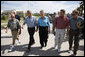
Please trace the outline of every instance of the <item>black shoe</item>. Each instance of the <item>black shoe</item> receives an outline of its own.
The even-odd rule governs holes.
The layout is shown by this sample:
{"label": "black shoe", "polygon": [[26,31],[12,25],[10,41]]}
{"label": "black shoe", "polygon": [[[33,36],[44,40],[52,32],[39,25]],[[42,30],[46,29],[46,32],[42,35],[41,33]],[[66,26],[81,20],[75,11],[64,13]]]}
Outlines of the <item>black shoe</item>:
{"label": "black shoe", "polygon": [[35,43],[34,41],[31,45],[35,44]]}
{"label": "black shoe", "polygon": [[70,47],[68,52],[69,54],[72,50],[72,47],[71,49]]}
{"label": "black shoe", "polygon": [[48,46],[47,45],[47,44],[46,42],[44,47]]}
{"label": "black shoe", "polygon": [[72,48],[69,48],[69,50],[72,50]]}
{"label": "black shoe", "polygon": [[77,53],[76,52],[75,50],[73,53],[75,57]]}
{"label": "black shoe", "polygon": [[44,47],[42,46],[39,48],[42,49]]}
{"label": "black shoe", "polygon": [[56,33],[54,31],[54,37]]}
{"label": "black shoe", "polygon": [[31,46],[28,46],[28,50],[30,50]]}

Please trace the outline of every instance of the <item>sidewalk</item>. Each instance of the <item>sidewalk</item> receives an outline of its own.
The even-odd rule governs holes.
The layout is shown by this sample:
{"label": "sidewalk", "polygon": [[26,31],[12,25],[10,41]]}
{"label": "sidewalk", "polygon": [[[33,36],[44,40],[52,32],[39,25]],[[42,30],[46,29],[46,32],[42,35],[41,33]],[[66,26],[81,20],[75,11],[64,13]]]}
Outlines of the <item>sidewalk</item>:
{"label": "sidewalk", "polygon": [[[1,56],[69,56],[73,54],[73,52],[69,53],[68,52],[68,47],[69,49],[68,43],[68,39],[65,39],[63,43],[62,42],[62,46],[61,51],[63,51],[59,54],[58,55],[57,49],[52,48],[54,47],[54,40],[55,36],[53,34],[49,34],[49,39],[48,40],[47,47],[45,47],[42,49],[38,48],[40,47],[39,39],[39,35],[38,32],[35,32],[34,38],[36,43],[32,46],[31,50],[29,53],[27,50],[29,39],[29,35],[27,31],[27,29],[26,25],[22,31],[22,35],[21,33],[20,38],[21,44],[20,44],[16,46],[15,45],[14,51],[10,52],[8,51],[10,48],[10,46],[12,42],[12,38],[10,30],[9,31],[8,33],[5,33],[5,30],[1,30]],[[84,39],[81,39],[79,43],[80,44],[79,49],[77,55],[78,56],[84,56]],[[52,25],[51,26],[52,28]]]}

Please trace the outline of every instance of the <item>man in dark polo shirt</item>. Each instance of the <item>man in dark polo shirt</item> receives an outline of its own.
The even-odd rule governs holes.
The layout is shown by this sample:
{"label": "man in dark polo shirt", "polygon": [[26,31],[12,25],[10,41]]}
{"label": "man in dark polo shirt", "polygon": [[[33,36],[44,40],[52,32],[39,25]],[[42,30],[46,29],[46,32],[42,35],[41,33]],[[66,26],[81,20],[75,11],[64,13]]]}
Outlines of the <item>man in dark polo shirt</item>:
{"label": "man in dark polo shirt", "polygon": [[[74,50],[73,50],[73,55],[76,55],[77,54],[78,46],[79,46],[79,34],[80,34],[80,29],[82,29],[84,26],[81,26],[82,23],[84,23],[84,20],[78,16],[78,12],[75,10],[72,12],[72,18],[70,19],[70,27],[69,27],[70,30],[69,30],[69,50],[72,50],[72,43],[73,43],[73,40],[74,40]],[[74,39],[73,38],[74,38]]]}

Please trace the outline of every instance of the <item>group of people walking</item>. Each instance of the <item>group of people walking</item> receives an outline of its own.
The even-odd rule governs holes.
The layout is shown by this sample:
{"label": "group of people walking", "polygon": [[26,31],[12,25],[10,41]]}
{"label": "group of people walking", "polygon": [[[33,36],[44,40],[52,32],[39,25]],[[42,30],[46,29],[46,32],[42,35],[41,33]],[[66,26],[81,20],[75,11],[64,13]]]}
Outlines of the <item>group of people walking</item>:
{"label": "group of people walking", "polygon": [[[11,18],[8,22],[8,24],[6,30],[6,34],[8,32],[8,28],[10,28],[12,33],[13,38],[13,42],[11,48],[11,50],[13,50],[15,43],[16,38],[19,42],[19,34],[21,34],[21,27],[23,29],[25,24],[27,24],[27,28],[29,35],[29,40],[28,49],[29,51],[31,47],[35,42],[34,37],[35,31],[36,33],[39,29],[39,37],[41,46],[40,49],[42,49],[42,48],[47,46],[48,38],[48,34],[50,31],[50,24],[49,17],[45,16],[45,14],[43,10],[40,11],[40,15],[41,15],[38,20],[32,15],[32,11],[28,10],[27,12],[28,16],[26,17],[22,26],[21,26],[19,21],[18,18],[14,17],[17,16],[13,13],[11,14]],[[55,48],[58,44],[58,52],[60,52],[62,42],[63,42],[65,35],[65,33],[68,37],[69,41],[69,50],[72,50],[73,37],[74,39],[74,47],[73,54],[76,55],[77,53],[78,48],[79,44],[79,38],[80,28],[81,30],[84,26],[85,25],[81,25],[80,22],[83,24],[84,22],[84,20],[78,16],[78,12],[76,10],[72,11],[72,18],[70,19],[66,16],[65,15],[65,10],[63,9],[61,9],[59,13],[59,16],[53,18],[55,19],[53,22],[53,27],[52,31],[53,35],[55,33],[55,45],[54,46]],[[55,31],[55,27],[56,29],[56,33]],[[67,32],[66,30],[67,28]]]}

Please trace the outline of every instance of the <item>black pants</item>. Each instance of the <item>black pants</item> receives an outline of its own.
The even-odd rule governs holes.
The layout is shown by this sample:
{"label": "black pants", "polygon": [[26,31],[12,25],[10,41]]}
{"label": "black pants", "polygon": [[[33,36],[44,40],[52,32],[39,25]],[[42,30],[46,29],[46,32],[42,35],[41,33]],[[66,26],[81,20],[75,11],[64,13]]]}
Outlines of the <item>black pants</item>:
{"label": "black pants", "polygon": [[34,39],[35,27],[31,28],[28,28],[28,32],[30,36],[29,41],[30,39],[29,43],[29,46],[33,45],[31,44],[35,42]]}
{"label": "black pants", "polygon": [[[74,40],[74,52],[77,52],[79,45],[79,30],[74,30],[70,29],[69,34],[69,49],[73,47],[72,46],[73,40]],[[74,36],[74,39],[73,38]]]}
{"label": "black pants", "polygon": [[43,48],[44,44],[47,44],[48,34],[48,27],[39,27],[39,33],[40,43]]}
{"label": "black pants", "polygon": [[84,39],[84,28],[83,28],[80,30],[80,34],[82,34],[81,38]]}

